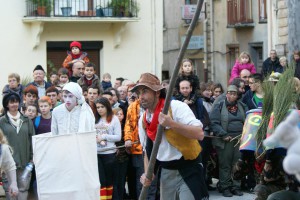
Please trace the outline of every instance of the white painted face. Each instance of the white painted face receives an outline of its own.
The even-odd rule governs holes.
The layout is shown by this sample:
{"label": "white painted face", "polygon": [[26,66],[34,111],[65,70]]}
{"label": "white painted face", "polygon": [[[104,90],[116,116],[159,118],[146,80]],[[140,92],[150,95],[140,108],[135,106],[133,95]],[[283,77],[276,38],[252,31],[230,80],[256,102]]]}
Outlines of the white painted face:
{"label": "white painted face", "polygon": [[66,107],[68,111],[71,111],[77,104],[77,98],[71,93],[64,91],[63,93],[63,97],[65,104]]}

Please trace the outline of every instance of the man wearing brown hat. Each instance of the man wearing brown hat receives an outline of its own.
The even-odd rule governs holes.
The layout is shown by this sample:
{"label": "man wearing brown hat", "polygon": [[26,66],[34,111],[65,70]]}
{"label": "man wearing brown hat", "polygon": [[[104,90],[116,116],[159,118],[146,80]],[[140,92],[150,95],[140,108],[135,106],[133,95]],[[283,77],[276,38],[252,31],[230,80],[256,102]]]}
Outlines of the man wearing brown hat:
{"label": "man wearing brown hat", "polygon": [[[138,93],[141,105],[146,110],[143,116],[143,126],[145,129],[147,136],[147,143],[146,150],[148,157],[151,150],[149,148],[150,144],[155,140],[157,132],[157,128],[159,124],[165,128],[159,148],[157,158],[162,168],[161,175],[161,199],[180,199],[184,200],[189,199],[193,199],[197,200],[208,198],[208,194],[205,185],[204,178],[202,174],[203,169],[200,158],[201,147],[200,146],[198,140],[202,140],[204,136],[202,128],[202,123],[196,119],[193,113],[190,109],[187,104],[176,100],[171,101],[168,115],[161,113],[165,102],[165,89],[161,85],[159,80],[155,75],[148,73],[143,73],[140,78],[137,85],[133,89]],[[150,181],[142,174],[141,181],[143,185],[149,185]]]}

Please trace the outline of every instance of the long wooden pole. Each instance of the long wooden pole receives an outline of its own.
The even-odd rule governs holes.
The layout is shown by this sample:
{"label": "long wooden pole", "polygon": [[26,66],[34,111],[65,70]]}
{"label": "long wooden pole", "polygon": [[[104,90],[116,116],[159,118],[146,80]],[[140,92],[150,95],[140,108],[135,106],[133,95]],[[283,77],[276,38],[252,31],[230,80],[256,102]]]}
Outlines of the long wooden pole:
{"label": "long wooden pole", "polygon": [[[204,0],[198,0],[197,4],[197,8],[194,16],[193,17],[192,21],[187,31],[186,37],[184,42],[181,48],[175,64],[173,74],[172,74],[170,82],[165,101],[165,103],[162,113],[167,114],[170,104],[172,93],[178,74],[180,67],[181,62],[183,58],[193,32],[195,28],[199,18],[201,10]],[[162,138],[163,128],[161,125],[159,125],[155,141],[153,147],[146,176],[150,181],[152,179],[152,175],[154,171],[154,167],[160,143]],[[148,187],[143,186],[139,199],[140,200],[145,200],[147,195]]]}

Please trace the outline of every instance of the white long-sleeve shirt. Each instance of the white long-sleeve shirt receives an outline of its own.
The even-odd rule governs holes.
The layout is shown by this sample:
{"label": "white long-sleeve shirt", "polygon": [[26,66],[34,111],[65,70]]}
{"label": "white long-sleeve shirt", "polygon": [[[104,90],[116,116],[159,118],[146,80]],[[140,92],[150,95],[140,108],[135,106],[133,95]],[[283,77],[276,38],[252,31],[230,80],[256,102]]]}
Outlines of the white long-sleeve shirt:
{"label": "white long-sleeve shirt", "polygon": [[107,126],[107,131],[105,132],[105,136],[102,138],[107,142],[105,146],[102,146],[98,144],[97,145],[98,154],[108,154],[115,153],[117,149],[105,151],[104,152],[100,152],[98,151],[104,148],[115,147],[116,147],[115,142],[117,142],[121,140],[122,133],[121,132],[121,124],[118,118],[114,115],[113,116],[112,121],[109,123],[108,123],[104,120],[100,119],[100,120],[96,125],[96,127],[100,125],[100,124],[106,126]]}
{"label": "white long-sleeve shirt", "polygon": [[3,144],[1,146],[2,150],[0,159],[0,166],[1,170],[7,173],[8,172],[16,169],[16,166],[14,160],[12,156],[12,154],[8,146],[9,145]]}

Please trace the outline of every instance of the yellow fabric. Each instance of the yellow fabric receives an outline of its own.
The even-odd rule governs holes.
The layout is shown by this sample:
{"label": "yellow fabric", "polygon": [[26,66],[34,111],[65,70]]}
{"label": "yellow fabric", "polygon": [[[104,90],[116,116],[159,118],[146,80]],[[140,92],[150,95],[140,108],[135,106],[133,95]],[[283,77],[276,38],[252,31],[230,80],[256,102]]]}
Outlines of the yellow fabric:
{"label": "yellow fabric", "polygon": [[[175,131],[170,129],[166,129],[164,132],[169,143],[182,153],[183,156],[185,160],[193,160],[197,158],[200,153],[202,149],[197,139],[190,139],[180,134]],[[173,118],[172,115],[172,111],[170,107],[169,111],[169,115]]]}

